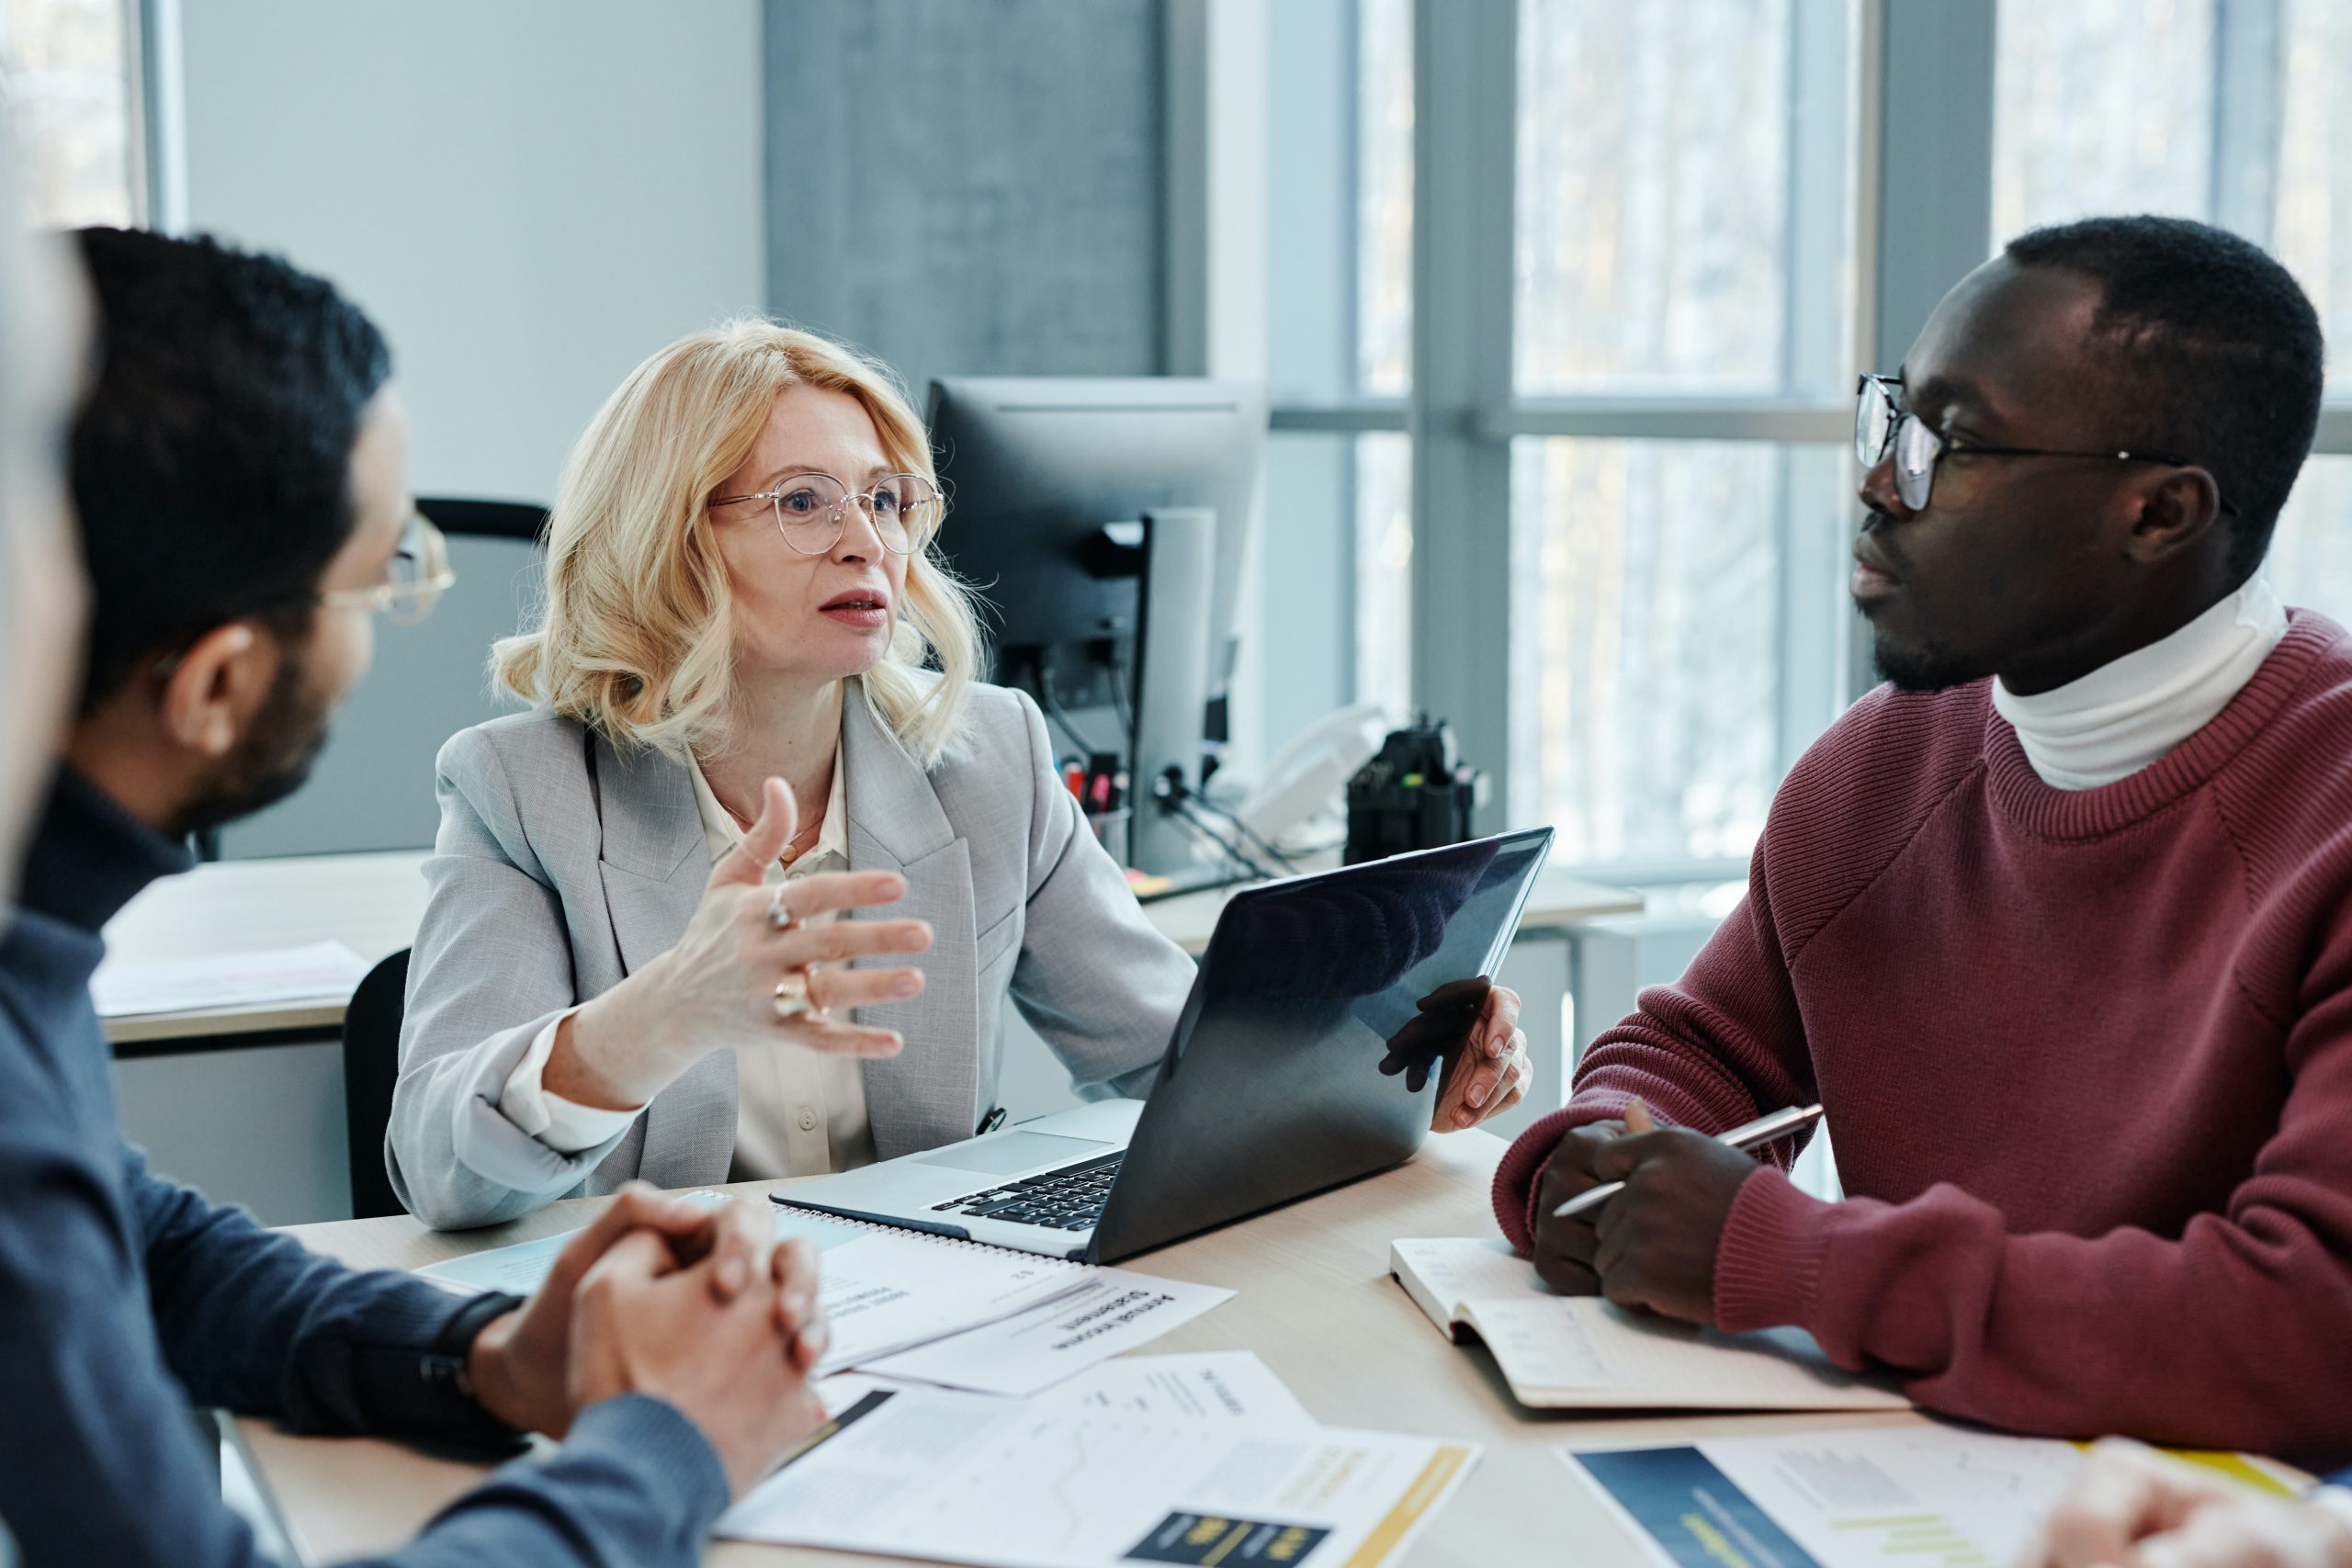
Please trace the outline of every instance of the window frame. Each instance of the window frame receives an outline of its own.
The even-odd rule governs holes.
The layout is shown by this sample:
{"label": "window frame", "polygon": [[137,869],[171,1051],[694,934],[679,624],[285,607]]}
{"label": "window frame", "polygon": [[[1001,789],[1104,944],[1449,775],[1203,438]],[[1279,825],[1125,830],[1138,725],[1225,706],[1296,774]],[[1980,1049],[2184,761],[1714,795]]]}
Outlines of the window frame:
{"label": "window frame", "polygon": [[187,181],[181,0],[125,0],[127,67],[132,77],[128,99],[131,110],[132,208],[138,224],[160,233],[180,233],[186,229]]}

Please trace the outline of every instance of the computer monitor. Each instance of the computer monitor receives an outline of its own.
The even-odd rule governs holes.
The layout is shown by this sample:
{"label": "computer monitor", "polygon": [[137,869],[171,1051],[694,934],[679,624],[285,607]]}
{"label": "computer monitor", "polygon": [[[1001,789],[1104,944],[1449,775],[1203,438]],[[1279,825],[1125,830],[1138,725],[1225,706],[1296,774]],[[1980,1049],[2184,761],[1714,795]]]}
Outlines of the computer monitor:
{"label": "computer monitor", "polygon": [[[928,418],[948,512],[939,550],[988,603],[993,679],[1012,680],[1069,667],[1073,653],[1135,684],[1136,708],[1128,725],[1138,818],[1136,865],[1168,871],[1171,850],[1150,851],[1149,782],[1170,765],[1197,784],[1200,750],[1170,756],[1166,738],[1181,730],[1196,741],[1223,738],[1222,718],[1235,649],[1237,603],[1262,465],[1269,401],[1262,385],[1199,379],[974,378],[933,381]],[[1192,672],[1150,669],[1147,649],[1180,649],[1200,667]],[[1170,716],[1170,704],[1190,704],[1190,713]],[[1201,538],[1202,512],[1215,517]]]}

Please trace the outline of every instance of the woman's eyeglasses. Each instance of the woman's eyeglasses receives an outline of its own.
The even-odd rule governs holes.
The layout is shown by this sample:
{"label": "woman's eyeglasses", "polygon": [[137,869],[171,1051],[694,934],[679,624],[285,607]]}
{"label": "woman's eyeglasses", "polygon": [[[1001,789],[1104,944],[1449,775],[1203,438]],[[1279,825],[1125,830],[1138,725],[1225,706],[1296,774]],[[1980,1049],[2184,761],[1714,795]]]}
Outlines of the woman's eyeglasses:
{"label": "woman's eyeglasses", "polygon": [[778,530],[792,550],[813,557],[829,552],[843,535],[851,505],[865,509],[884,548],[903,557],[922,550],[937,526],[942,503],[935,487],[919,475],[901,473],[885,478],[854,495],[842,481],[820,473],[794,475],[763,492],[716,498],[709,503],[715,507],[756,502],[766,504],[773,512]]}

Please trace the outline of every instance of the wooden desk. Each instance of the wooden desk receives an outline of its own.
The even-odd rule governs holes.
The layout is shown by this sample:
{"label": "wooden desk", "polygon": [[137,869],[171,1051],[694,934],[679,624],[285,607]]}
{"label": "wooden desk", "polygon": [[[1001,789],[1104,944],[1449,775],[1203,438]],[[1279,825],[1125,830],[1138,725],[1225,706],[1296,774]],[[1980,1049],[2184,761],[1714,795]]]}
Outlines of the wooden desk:
{"label": "wooden desk", "polygon": [[[370,964],[412,943],[427,896],[421,872],[425,852],[386,852],[212,863],[151,886],[117,916],[105,931],[111,955],[129,962],[169,961],[341,941]],[[112,1018],[106,1022],[109,1041],[147,1053],[223,1044],[228,1037],[334,1033],[341,1026],[346,998]],[[1523,932],[1557,934],[1585,919],[1639,911],[1641,895],[1547,870],[1522,920]],[[1203,952],[1232,888],[1189,894],[1144,906],[1152,923],[1192,953]]]}
{"label": "wooden desk", "polygon": [[[1143,1352],[1253,1349],[1324,1424],[1476,1439],[1487,1447],[1477,1468],[1407,1560],[1421,1568],[1486,1568],[1574,1559],[1584,1568],[1631,1568],[1646,1561],[1630,1538],[1576,1483],[1550,1449],[1567,1440],[1674,1440],[1730,1432],[1919,1422],[1916,1414],[1611,1419],[1529,1414],[1516,1406],[1483,1348],[1455,1347],[1439,1334],[1385,1272],[1388,1241],[1398,1236],[1489,1234],[1488,1181],[1503,1145],[1481,1132],[1432,1140],[1415,1160],[1394,1171],[1133,1260],[1143,1271],[1236,1288],[1238,1297],[1156,1342]],[[308,1562],[383,1551],[410,1536],[483,1471],[372,1439],[300,1438],[249,1419],[235,1425],[249,1461]],[[436,1235],[408,1218],[304,1225],[292,1231],[317,1249],[357,1264],[409,1268],[579,1225],[595,1200],[579,1200],[492,1231]],[[706,1562],[731,1566],[893,1561],[715,1541]],[[761,1183],[733,1189],[757,1194],[781,1183]]]}

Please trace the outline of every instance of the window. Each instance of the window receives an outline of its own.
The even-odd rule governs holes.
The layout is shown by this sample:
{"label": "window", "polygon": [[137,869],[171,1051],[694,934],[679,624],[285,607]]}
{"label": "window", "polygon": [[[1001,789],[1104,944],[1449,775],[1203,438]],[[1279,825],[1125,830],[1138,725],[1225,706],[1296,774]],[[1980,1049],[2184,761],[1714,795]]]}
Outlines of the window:
{"label": "window", "polygon": [[0,0],[0,74],[4,73],[19,147],[19,170],[35,221],[47,226],[129,225],[140,216],[139,98],[130,0]]}
{"label": "window", "polygon": [[1263,578],[1260,649],[1281,649],[1281,668],[1259,675],[1263,728],[1256,756],[1271,756],[1286,740],[1332,711],[1361,702],[1379,703],[1399,720],[1411,710],[1409,446],[1402,433],[1341,434],[1277,430],[1269,441],[1261,562]]}
{"label": "window", "polygon": [[1414,93],[1411,0],[1362,0],[1357,39],[1355,126],[1359,175],[1356,196],[1360,244],[1357,378],[1360,389],[1374,394],[1403,395],[1410,381]]}
{"label": "window", "polygon": [[1996,92],[1993,238],[1996,243],[2027,228],[2096,213],[2146,211],[2190,217],[2228,227],[2276,253],[2312,297],[2335,351],[2331,397],[2352,398],[2346,375],[2352,339],[2352,13],[2328,0],[2103,0],[2099,5],[2055,6],[2001,0]]}
{"label": "window", "polygon": [[2352,625],[2352,456],[2319,455],[2308,459],[2275,531],[2267,569],[2272,581],[2288,604],[2315,610],[2343,624]]}
{"label": "window", "polygon": [[[1997,244],[2025,228],[2100,212],[2160,211],[2222,224],[2270,249],[2297,276],[2318,309],[2331,345],[2329,401],[2352,400],[2352,10],[2328,0],[2120,0],[2064,6],[1998,0],[1992,240]],[[2267,570],[2284,598],[2340,617],[2352,611],[2352,551],[2342,542],[2352,498],[2342,457],[2311,460],[2278,525]],[[2324,421],[2320,448],[2343,450],[2343,434]]]}
{"label": "window", "polygon": [[[1575,863],[1657,868],[1745,859],[1759,833],[1784,767],[1838,710],[1837,584],[1849,509],[1840,504],[1852,466],[1842,448],[1761,443],[1522,438],[1512,447],[1513,507],[1520,519],[1514,564],[1512,790],[1558,829],[1555,854]],[[1791,605],[1783,584],[1808,575],[1814,591]],[[1815,645],[1815,657],[1790,661],[1783,653],[1792,638]]]}
{"label": "window", "polygon": [[[1833,535],[1848,516],[1833,448],[1753,440],[1755,407],[1811,406],[1828,418],[1850,358],[1850,17],[1844,6],[1793,0],[1693,0],[1668,8],[1597,0],[1521,0],[1512,387],[1526,424],[1554,422],[1563,434],[1521,434],[1512,444],[1511,814],[1556,826],[1562,859],[1589,866],[1669,869],[1745,859],[1784,766],[1838,711],[1839,615]],[[1576,436],[1575,425],[1609,417],[1627,438]],[[1820,536],[1792,548],[1794,529]]]}
{"label": "window", "polygon": [[2215,0],[2103,0],[2099,3],[2055,5],[2001,0],[1997,22],[1993,220],[1996,238],[2097,211],[2144,211],[2211,219],[2214,179]]}
{"label": "window", "polygon": [[[1409,389],[1411,371],[1414,78],[1411,0],[1363,0],[1359,19],[1355,137],[1359,162],[1358,218],[1362,242],[1356,391],[1398,397]],[[1383,433],[1358,437],[1353,455],[1354,660],[1353,701],[1381,703],[1398,722],[1412,712],[1412,659],[1410,448],[1401,434]]]}
{"label": "window", "polygon": [[1262,755],[1333,709],[1359,702],[1379,702],[1399,721],[1411,712],[1411,468],[1403,400],[1411,381],[1414,141],[1413,0],[1300,0],[1265,8],[1270,57],[1280,64],[1268,108],[1268,332],[1277,414],[1268,456],[1261,646],[1285,650],[1279,677],[1264,678]]}
{"label": "window", "polygon": [[1412,649],[1411,558],[1414,546],[1410,494],[1410,444],[1400,433],[1358,436],[1353,443],[1354,513],[1354,677],[1352,701],[1380,703],[1396,721],[1405,719],[1413,709],[1411,676]]}
{"label": "window", "polygon": [[1775,392],[1786,380],[1790,142],[1789,0],[1688,0],[1677,6],[1624,6],[1607,0],[1524,0],[1521,19],[1515,384],[1521,392]]}

